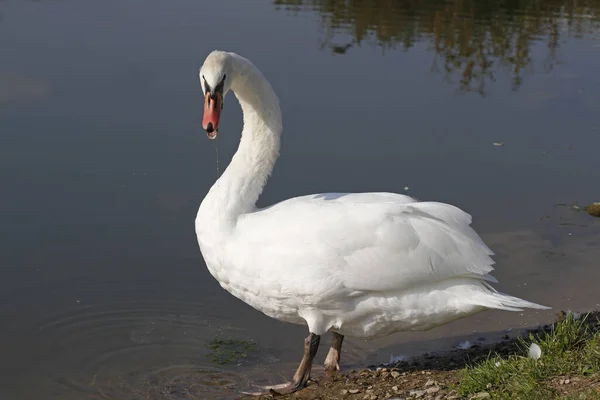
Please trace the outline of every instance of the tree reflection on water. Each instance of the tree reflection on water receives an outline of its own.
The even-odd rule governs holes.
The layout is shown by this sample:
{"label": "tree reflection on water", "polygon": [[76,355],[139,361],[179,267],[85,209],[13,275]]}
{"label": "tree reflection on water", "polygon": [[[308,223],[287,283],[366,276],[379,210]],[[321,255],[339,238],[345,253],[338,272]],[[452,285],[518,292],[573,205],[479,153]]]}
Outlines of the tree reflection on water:
{"label": "tree reflection on water", "polygon": [[[557,51],[563,38],[581,38],[592,34],[600,25],[600,1],[550,0],[452,0],[448,1],[432,0],[275,0],[274,4],[279,9],[296,12],[314,12],[320,15],[324,32],[323,47],[329,48],[334,54],[344,54],[352,48],[366,43],[379,46],[385,51],[399,48],[407,51],[419,42],[427,43],[435,54],[431,70],[442,72],[449,82],[458,81],[461,91],[485,94],[488,83],[495,81],[495,74],[500,68],[510,75],[513,91],[522,85],[525,72],[533,72],[533,45],[540,42],[547,44],[542,66],[547,73],[557,64]],[[350,36],[349,42],[343,44],[335,43],[339,34]]]}

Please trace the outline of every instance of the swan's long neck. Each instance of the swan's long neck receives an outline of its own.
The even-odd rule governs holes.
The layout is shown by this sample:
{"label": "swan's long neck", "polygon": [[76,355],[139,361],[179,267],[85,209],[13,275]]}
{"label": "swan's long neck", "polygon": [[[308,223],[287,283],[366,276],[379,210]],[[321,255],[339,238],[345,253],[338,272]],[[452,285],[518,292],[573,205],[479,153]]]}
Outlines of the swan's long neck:
{"label": "swan's long neck", "polygon": [[217,229],[222,230],[234,227],[240,215],[254,210],[255,204],[259,197],[279,155],[282,127],[281,114],[278,99],[269,83],[250,61],[240,57],[234,59],[233,65],[234,75],[231,82],[231,89],[239,100],[243,114],[243,129],[239,147],[227,169],[212,187],[200,206],[196,223],[197,232]]}

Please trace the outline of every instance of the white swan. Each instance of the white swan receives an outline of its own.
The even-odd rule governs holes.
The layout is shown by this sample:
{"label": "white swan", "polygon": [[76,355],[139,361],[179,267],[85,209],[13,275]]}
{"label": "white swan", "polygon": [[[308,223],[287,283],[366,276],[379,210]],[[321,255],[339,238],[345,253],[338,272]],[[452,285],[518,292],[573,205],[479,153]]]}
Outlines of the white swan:
{"label": "white swan", "polygon": [[304,356],[292,382],[277,388],[278,393],[289,393],[305,386],[309,378],[311,365],[319,344],[320,335],[332,330],[334,339],[325,362],[325,370],[338,371],[341,345],[344,336],[371,338],[407,330],[426,330],[487,309],[519,311],[523,308],[547,309],[547,307],[496,292],[487,282],[498,282],[489,274],[493,269],[492,253],[470,226],[471,216],[452,205],[434,202],[419,202],[408,196],[390,193],[328,193],[293,198],[264,209],[256,209],[255,204],[279,155],[282,121],[278,99],[267,80],[250,61],[234,53],[214,51],[206,59],[199,74],[205,100],[203,126],[211,140],[217,136],[223,99],[229,90],[233,91],[241,104],[244,125],[239,148],[228,167],[206,195],[199,209],[195,225],[199,246],[209,271],[227,291],[256,309],[277,320],[308,325],[309,335],[306,339]]}

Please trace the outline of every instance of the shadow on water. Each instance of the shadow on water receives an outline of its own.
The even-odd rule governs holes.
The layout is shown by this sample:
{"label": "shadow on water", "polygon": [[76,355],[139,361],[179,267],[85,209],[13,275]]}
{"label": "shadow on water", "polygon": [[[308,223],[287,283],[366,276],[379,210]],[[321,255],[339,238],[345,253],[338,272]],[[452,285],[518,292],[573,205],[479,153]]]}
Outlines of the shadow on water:
{"label": "shadow on water", "polygon": [[313,12],[319,14],[324,32],[321,47],[330,49],[333,54],[347,54],[353,47],[365,44],[375,44],[385,52],[395,49],[408,51],[420,43],[425,43],[434,54],[430,70],[444,74],[445,82],[457,83],[461,92],[476,92],[483,96],[490,84],[496,80],[496,75],[500,70],[510,76],[512,89],[519,90],[526,75],[533,72],[534,47],[537,43],[545,46],[543,61],[543,72],[550,72],[559,61],[558,52],[562,38],[581,38],[591,34],[600,24],[600,1],[555,0],[507,1],[468,0],[442,1],[438,0],[420,1],[385,0],[362,1],[358,0],[274,0],[275,7],[292,12]]}

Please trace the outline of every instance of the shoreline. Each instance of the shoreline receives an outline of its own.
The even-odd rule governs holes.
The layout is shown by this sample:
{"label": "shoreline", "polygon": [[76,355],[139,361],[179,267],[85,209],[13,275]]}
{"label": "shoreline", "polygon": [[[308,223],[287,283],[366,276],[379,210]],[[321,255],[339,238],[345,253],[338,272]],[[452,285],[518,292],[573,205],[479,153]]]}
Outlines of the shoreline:
{"label": "shoreline", "polygon": [[[504,336],[502,340],[488,343],[476,343],[465,349],[455,349],[434,353],[428,353],[406,360],[369,366],[363,369],[339,373],[329,379],[319,376],[304,389],[291,395],[275,396],[280,399],[366,400],[403,399],[423,399],[427,400],[458,399],[523,398],[524,394],[513,398],[516,393],[529,393],[526,398],[600,399],[600,311],[592,311],[586,314],[559,312],[555,322],[532,329],[524,329],[512,337]],[[538,343],[543,351],[538,360],[526,354],[532,343]],[[526,382],[532,387],[521,387],[517,384],[522,380],[531,377],[540,379]],[[270,395],[257,397],[263,399],[274,398]],[[512,367],[523,369],[513,371]],[[509,375],[516,371],[516,375]]]}

